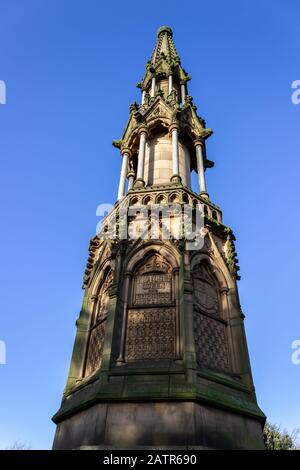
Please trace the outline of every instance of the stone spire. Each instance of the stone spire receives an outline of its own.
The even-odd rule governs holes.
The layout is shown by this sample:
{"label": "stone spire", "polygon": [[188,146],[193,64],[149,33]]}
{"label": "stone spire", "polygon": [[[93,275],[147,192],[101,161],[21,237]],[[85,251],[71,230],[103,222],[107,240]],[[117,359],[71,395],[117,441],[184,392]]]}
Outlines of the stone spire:
{"label": "stone spire", "polygon": [[170,65],[177,64],[180,60],[179,56],[176,50],[175,45],[173,41],[173,33],[170,27],[167,26],[163,26],[158,29],[157,34],[157,40],[156,45],[151,58],[151,62],[154,66],[161,60],[166,60]]}
{"label": "stone spire", "polygon": [[146,72],[142,81],[138,85],[142,90],[146,90],[149,83],[153,77],[160,77],[166,76],[169,80],[169,92],[171,92],[173,87],[172,84],[174,76],[179,87],[178,94],[182,94],[181,101],[183,104],[186,93],[186,84],[191,78],[181,66],[181,61],[176,49],[173,39],[173,33],[170,27],[166,26],[161,26],[157,32],[157,39],[155,47],[150,60],[147,63],[146,68]]}
{"label": "stone spire", "polygon": [[142,90],[141,104],[133,103],[130,107],[130,116],[121,140],[112,142],[116,147],[120,148],[123,159],[118,195],[118,201],[126,195],[126,178],[128,178],[128,190],[167,184],[183,184],[186,188],[191,188],[190,174],[193,169],[198,173],[199,185],[199,193],[204,197],[208,198],[204,172],[214,164],[206,158],[205,141],[212,133],[212,129],[207,129],[204,119],[198,116],[192,97],[188,94],[187,83],[191,78],[183,68],[174,44],[172,30],[166,26],[162,26],[157,33],[157,41],[151,58],[146,65],[146,72],[141,82],[136,85]]}

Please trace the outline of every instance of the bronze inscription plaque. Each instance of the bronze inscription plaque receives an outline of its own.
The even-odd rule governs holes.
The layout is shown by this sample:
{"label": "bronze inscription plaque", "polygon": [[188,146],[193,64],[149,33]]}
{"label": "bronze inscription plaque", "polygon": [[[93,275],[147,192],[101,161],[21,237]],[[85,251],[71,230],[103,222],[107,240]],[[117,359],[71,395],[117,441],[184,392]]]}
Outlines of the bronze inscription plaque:
{"label": "bronze inscription plaque", "polygon": [[134,305],[142,305],[165,304],[171,304],[171,274],[158,274],[145,274],[137,276],[135,284],[134,295],[133,301]]}

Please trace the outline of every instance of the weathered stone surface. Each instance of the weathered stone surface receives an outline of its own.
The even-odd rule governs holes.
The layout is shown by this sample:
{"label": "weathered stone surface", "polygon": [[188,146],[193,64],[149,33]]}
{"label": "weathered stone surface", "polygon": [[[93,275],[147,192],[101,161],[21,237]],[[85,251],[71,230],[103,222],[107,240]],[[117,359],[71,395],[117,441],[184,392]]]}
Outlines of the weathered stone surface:
{"label": "weathered stone surface", "polygon": [[202,447],[212,449],[263,449],[261,426],[258,422],[252,419],[192,402],[181,402],[175,403],[159,402],[157,403],[100,403],[71,417],[58,425],[54,443],[54,449],[72,449],[84,446],[95,446],[132,449],[145,447],[182,448]]}

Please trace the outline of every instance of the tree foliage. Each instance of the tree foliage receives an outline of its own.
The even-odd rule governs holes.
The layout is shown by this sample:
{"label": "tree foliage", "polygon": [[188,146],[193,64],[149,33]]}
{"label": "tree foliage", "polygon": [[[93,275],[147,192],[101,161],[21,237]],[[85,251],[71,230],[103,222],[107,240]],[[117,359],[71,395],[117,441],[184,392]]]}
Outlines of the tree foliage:
{"label": "tree foliage", "polygon": [[31,448],[31,446],[27,444],[21,442],[17,440],[9,447],[5,449],[7,450],[30,450]]}
{"label": "tree foliage", "polygon": [[266,422],[263,433],[264,441],[266,450],[290,450],[295,449],[297,445],[296,441],[299,433],[299,429],[294,429],[290,435],[286,430],[281,430],[280,426]]}

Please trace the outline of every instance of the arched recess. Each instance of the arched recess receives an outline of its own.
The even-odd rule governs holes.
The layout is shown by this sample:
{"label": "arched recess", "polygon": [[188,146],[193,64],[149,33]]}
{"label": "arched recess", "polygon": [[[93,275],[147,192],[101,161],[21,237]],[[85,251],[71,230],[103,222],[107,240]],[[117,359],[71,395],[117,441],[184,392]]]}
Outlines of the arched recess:
{"label": "arched recess", "polygon": [[91,319],[89,337],[87,346],[85,368],[84,376],[88,376],[92,374],[101,367],[101,362],[105,337],[109,297],[109,290],[112,284],[113,276],[111,266],[108,265],[103,271],[103,273],[98,285],[97,292],[93,297],[95,301]]}
{"label": "arched recess", "polygon": [[196,356],[198,366],[218,371],[229,372],[232,370],[229,347],[230,349],[227,303],[223,301],[222,297],[228,290],[225,283],[225,279],[220,271],[214,264],[209,256],[203,254],[193,258],[191,264],[191,270],[193,289],[194,333]]}
{"label": "arched recess", "polygon": [[140,248],[128,262],[126,268],[126,273],[128,281],[124,315],[123,320],[123,344],[121,344],[121,355],[125,362],[131,362],[164,359],[176,359],[180,355],[179,306],[179,285],[178,281],[179,267],[179,262],[167,247],[158,245],[156,248],[152,245]]}

